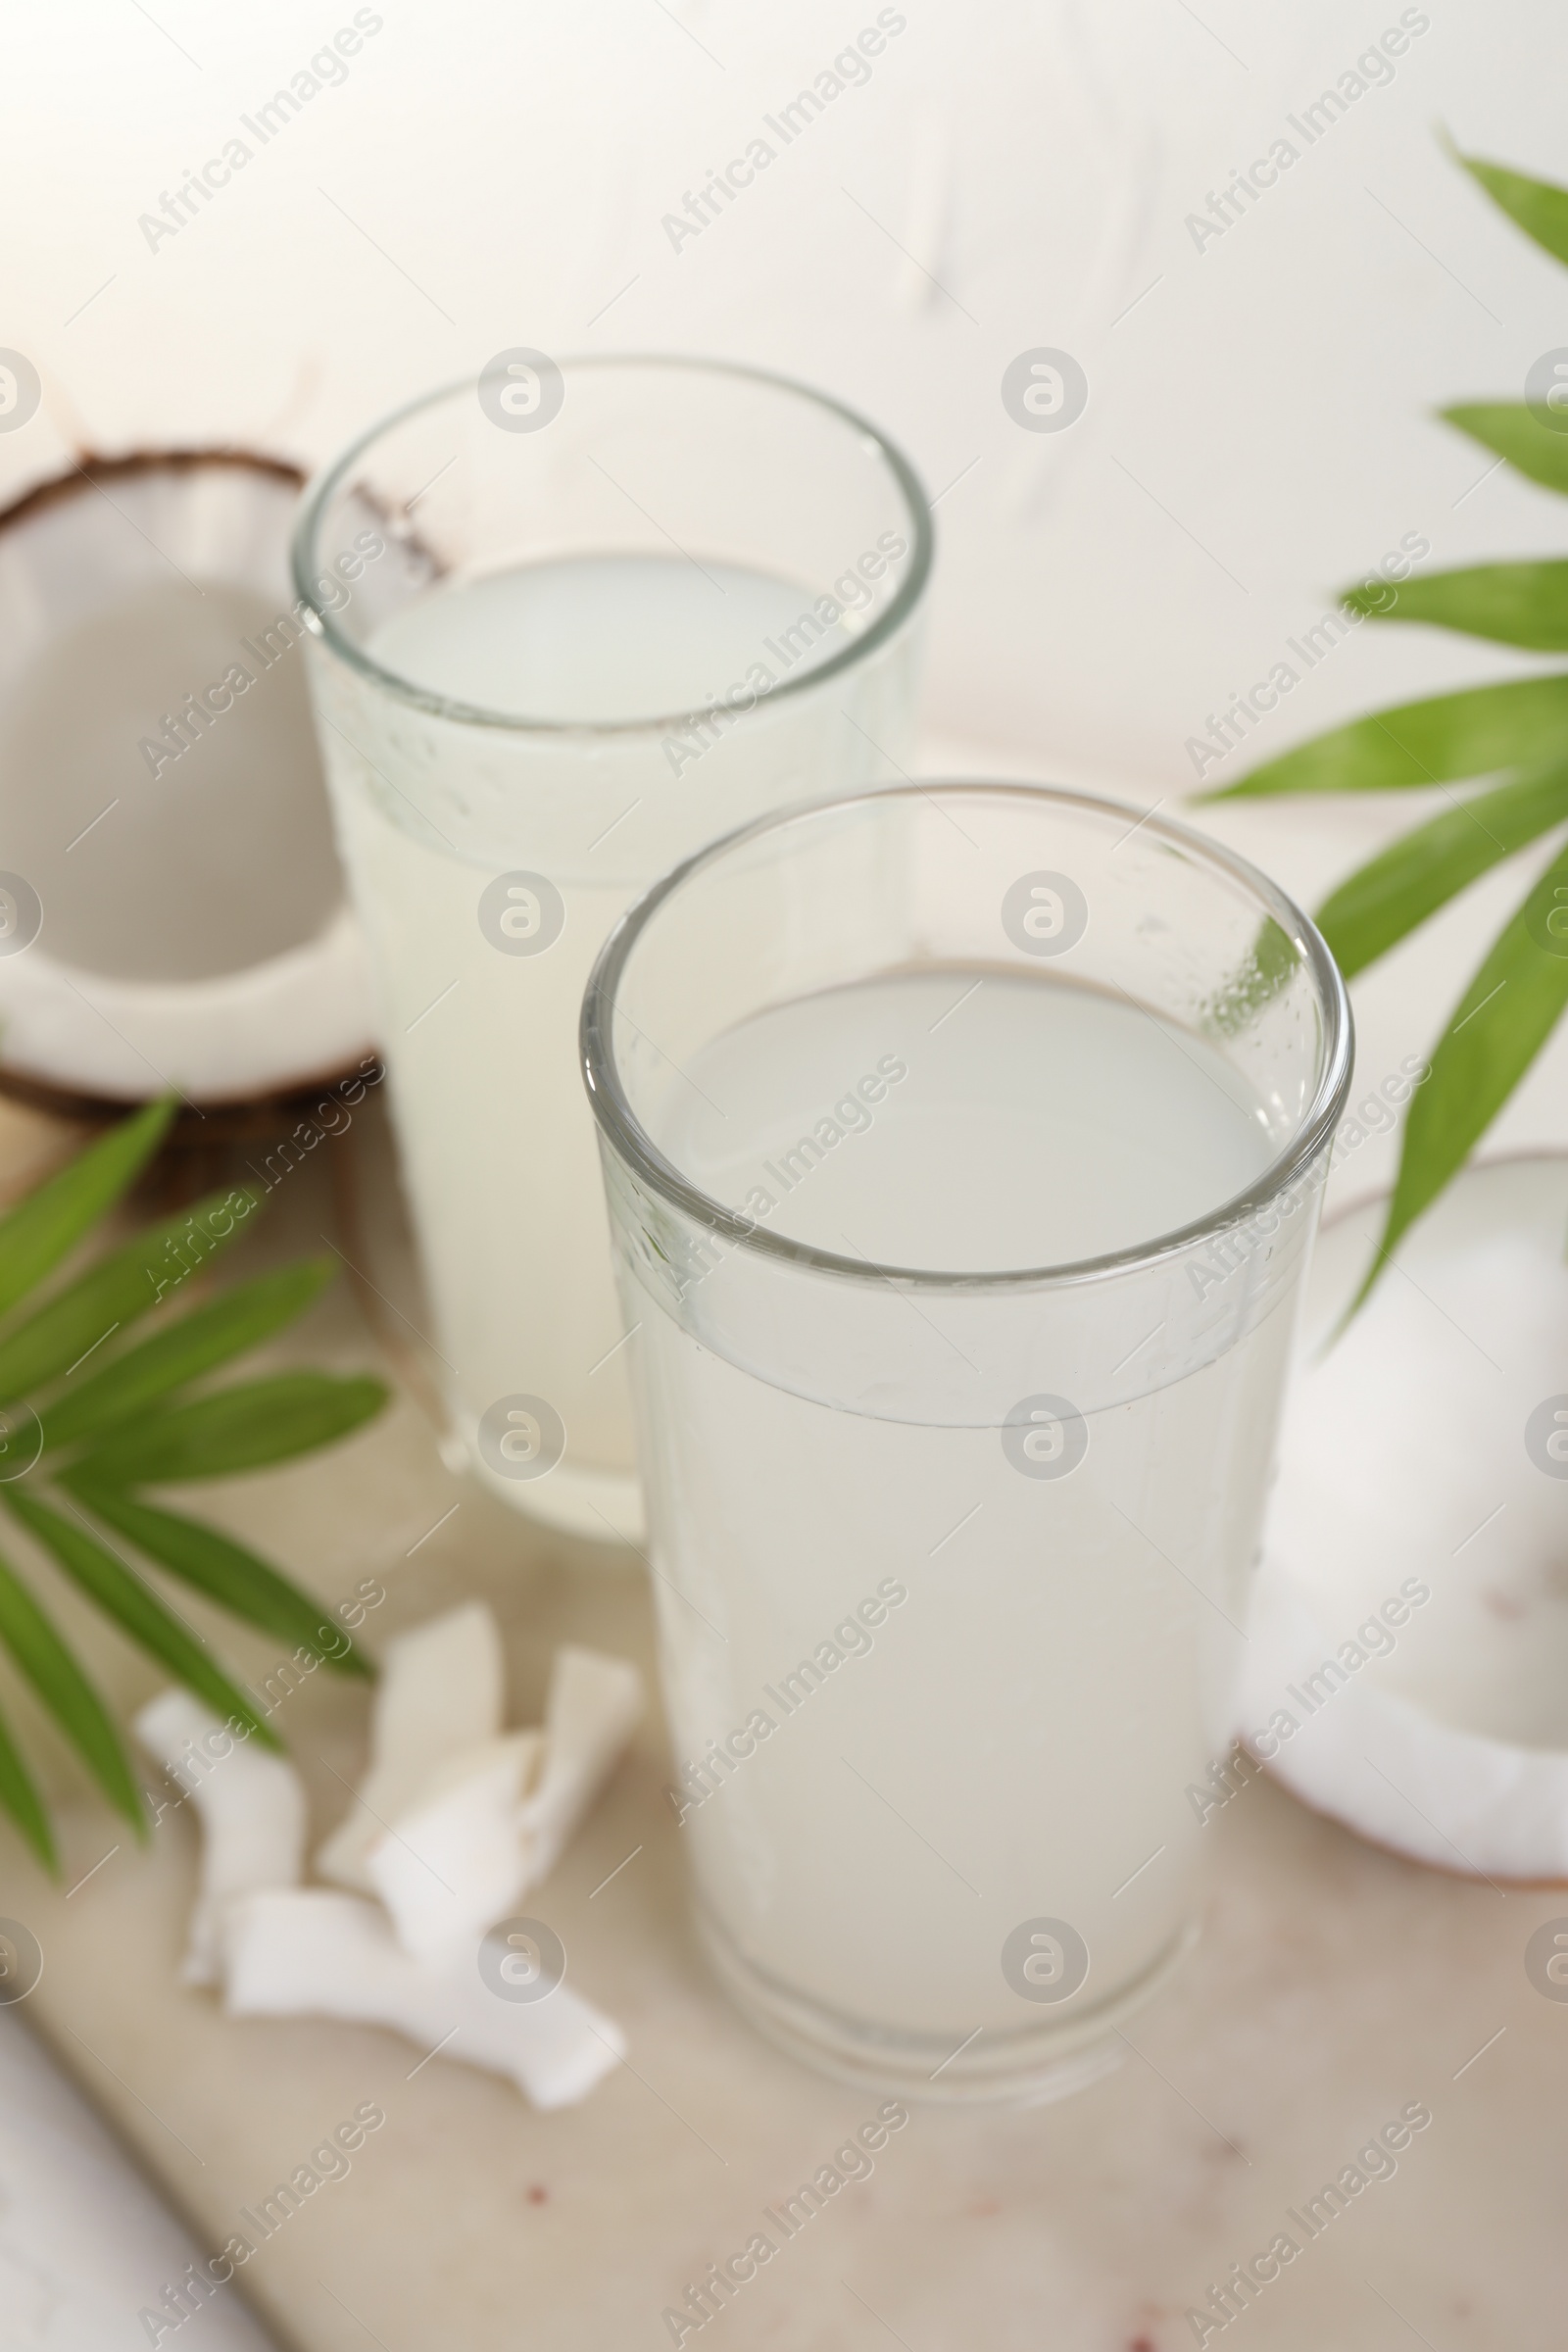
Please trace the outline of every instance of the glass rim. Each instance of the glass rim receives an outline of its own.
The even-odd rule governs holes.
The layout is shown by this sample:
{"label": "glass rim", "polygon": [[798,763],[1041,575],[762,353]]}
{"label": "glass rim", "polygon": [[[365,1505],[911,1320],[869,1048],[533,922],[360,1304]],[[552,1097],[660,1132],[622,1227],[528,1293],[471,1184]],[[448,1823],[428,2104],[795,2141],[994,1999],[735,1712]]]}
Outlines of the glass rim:
{"label": "glass rim", "polygon": [[[643,1185],[666,1203],[716,1235],[774,1261],[856,1282],[889,1282],[952,1295],[1070,1288],[1154,1264],[1267,1209],[1314,1160],[1331,1139],[1352,1083],[1353,1023],[1346,983],[1322,936],[1307,914],[1250,860],[1181,822],[1142,812],[1114,799],[1062,786],[967,778],[923,780],[773,810],[708,845],[672,868],[630,906],[611,931],[589,975],[578,1025],[583,1077],[601,1136]],[[633,1110],[620,1080],[611,1034],[616,992],[632,951],[655,916],[691,878],[751,841],[858,807],[930,798],[934,793],[998,796],[1051,804],[1118,819],[1125,816],[1189,857],[1194,856],[1242,884],[1285,932],[1312,973],[1324,1017],[1324,1053],[1314,1096],[1293,1138],[1252,1183],[1189,1223],[1120,1250],[1054,1265],[956,1272],[848,1257],[779,1233],[735,1211],[695,1186],[655,1145]]]}
{"label": "glass rim", "polygon": [[[503,711],[442,695],[378,662],[340,629],[333,611],[316,593],[315,544],[325,510],[366,453],[407,421],[447,401],[475,394],[484,369],[415,396],[357,435],[307,486],[290,545],[290,567],[297,598],[310,612],[314,633],[353,669],[404,702],[448,720],[539,737],[627,738],[678,730],[728,707],[721,703],[699,704],[676,711],[617,720],[549,719]],[[875,445],[907,509],[913,532],[910,566],[895,597],[865,631],[824,662],[769,690],[759,704],[798,693],[833,678],[889,641],[916,610],[931,572],[934,548],[932,510],[921,480],[896,442],[869,418],[832,396],[790,376],[740,363],[681,354],[624,352],[569,355],[557,364],[561,371],[653,367],[755,383],[785,392],[837,418]]]}

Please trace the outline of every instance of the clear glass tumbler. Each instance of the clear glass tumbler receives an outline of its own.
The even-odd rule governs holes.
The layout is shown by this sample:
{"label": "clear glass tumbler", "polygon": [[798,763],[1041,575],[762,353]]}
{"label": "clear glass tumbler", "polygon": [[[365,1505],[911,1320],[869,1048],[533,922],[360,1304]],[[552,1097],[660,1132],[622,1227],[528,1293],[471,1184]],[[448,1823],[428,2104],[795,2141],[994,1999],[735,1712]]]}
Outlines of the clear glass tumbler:
{"label": "clear glass tumbler", "polygon": [[1177,825],[1061,789],[932,782],[769,817],[696,855],[620,920],[589,980],[581,1030],[632,1347],[665,1690],[677,1764],[669,1797],[691,1852],[703,1936],[722,1982],[765,2034],[831,2072],[929,2099],[1054,2097],[1115,2061],[1119,2021],[1161,1981],[1193,1933],[1205,1804],[1192,1795],[1229,1745],[1228,1707],[1298,1294],[1352,1048],[1344,984],[1306,916],[1244,860]]}
{"label": "clear glass tumbler", "polygon": [[[466,382],[417,401],[357,442],[313,489],[297,530],[295,577],[312,624],[311,685],[344,860],[373,965],[396,1127],[455,1420],[479,1474],[512,1503],[589,1536],[637,1538],[641,1519],[624,1354],[590,1120],[576,1072],[575,1022],[586,974],[611,925],[634,894],[695,847],[770,808],[897,779],[909,760],[918,613],[932,551],[928,507],[909,466],[868,422],[800,386],[740,368],[654,357],[567,360],[514,350]],[[335,570],[354,581],[353,600],[333,594]]]}

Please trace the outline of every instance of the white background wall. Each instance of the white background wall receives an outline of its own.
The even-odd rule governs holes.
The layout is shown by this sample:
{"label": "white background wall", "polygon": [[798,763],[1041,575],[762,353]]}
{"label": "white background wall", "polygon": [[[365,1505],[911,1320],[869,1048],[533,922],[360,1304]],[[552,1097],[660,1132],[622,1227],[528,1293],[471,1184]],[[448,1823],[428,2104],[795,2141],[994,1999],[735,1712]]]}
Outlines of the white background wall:
{"label": "white background wall", "polygon": [[[1283,131],[1401,12],[1395,0],[905,0],[905,32],[718,220],[675,251],[660,221],[877,16],[875,0],[603,0],[577,9],[487,0],[389,0],[341,86],[325,89],[177,234],[150,250],[137,221],[354,17],[349,0],[287,0],[260,11],[192,0],[93,0],[68,9],[12,13],[0,191],[7,245],[0,339],[31,355],[46,380],[44,412],[0,444],[0,488],[49,469],[74,436],[101,446],[236,436],[315,458],[414,387],[473,369],[502,346],[684,348],[742,357],[812,378],[884,419],[942,497],[929,711],[944,729],[1025,747],[1037,767],[1152,793],[1190,783],[1183,744],[1227,692],[1260,676],[1329,594],[1412,529],[1432,539],[1432,564],[1552,547],[1561,528],[1551,499],[1511,482],[1427,412],[1456,397],[1517,397],[1530,361],[1564,337],[1563,278],[1441,153],[1440,122],[1467,148],[1568,176],[1561,100],[1568,26],[1546,0],[1434,0],[1391,85],[1373,89],[1231,230],[1197,250],[1184,217]],[[1368,702],[1514,665],[1432,632],[1365,632],[1327,661],[1269,723],[1280,745]],[[1069,349],[1089,372],[1089,410],[1060,435],[1026,434],[1002,410],[1001,373],[1022,348]]]}

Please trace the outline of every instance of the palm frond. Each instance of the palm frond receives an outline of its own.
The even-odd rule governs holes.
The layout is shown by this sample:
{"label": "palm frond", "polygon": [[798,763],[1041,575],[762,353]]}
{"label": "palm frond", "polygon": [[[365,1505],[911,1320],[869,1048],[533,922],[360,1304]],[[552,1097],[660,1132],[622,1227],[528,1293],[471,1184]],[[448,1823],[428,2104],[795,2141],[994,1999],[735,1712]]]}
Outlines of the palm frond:
{"label": "palm frond", "polygon": [[[26,1426],[42,1453],[0,1485],[0,1497],[26,1548],[86,1597],[111,1626],[221,1717],[275,1746],[266,1716],[156,1585],[161,1574],[198,1591],[232,1616],[351,1676],[372,1671],[336,1620],[278,1569],[217,1530],[144,1500],[143,1485],[249,1474],[298,1457],[363,1427],[387,1400],[382,1382],[301,1370],[212,1388],[209,1377],[282,1329],[316,1299],[336,1270],[330,1258],[313,1258],[200,1299],[183,1283],[249,1231],[262,1199],[249,1185],[214,1194],[191,1209],[160,1220],[51,1288],[50,1281],[125,1193],[160,1143],[173,1106],[165,1101],[124,1120],[0,1219],[0,1396],[8,1428]],[[30,1582],[0,1556],[0,1655],[65,1736],[112,1805],[145,1837],[142,1799],[114,1719]],[[50,1871],[59,1868],[54,1838],[38,1785],[7,1716],[0,1713],[0,1807]]]}
{"label": "palm frond", "polygon": [[[1465,688],[1374,712],[1287,751],[1207,799],[1417,789],[1494,780],[1405,834],[1336,887],[1317,913],[1318,924],[1348,976],[1363,970],[1499,862],[1568,822],[1568,671]],[[1432,1053],[1430,1076],[1410,1102],[1401,1139],[1399,1166],[1379,1251],[1354,1303],[1359,1306],[1402,1236],[1455,1175],[1532,1064],[1568,1004],[1568,850],[1561,845],[1485,956]],[[1494,564],[1350,588],[1340,599],[1346,609],[1381,622],[1424,623],[1535,653],[1568,653],[1568,558]],[[1471,402],[1444,411],[1446,419],[1548,491],[1568,494],[1568,413],[1559,432],[1548,395],[1539,400],[1527,381],[1527,404]],[[1487,195],[1547,254],[1568,264],[1568,189],[1450,149]]]}

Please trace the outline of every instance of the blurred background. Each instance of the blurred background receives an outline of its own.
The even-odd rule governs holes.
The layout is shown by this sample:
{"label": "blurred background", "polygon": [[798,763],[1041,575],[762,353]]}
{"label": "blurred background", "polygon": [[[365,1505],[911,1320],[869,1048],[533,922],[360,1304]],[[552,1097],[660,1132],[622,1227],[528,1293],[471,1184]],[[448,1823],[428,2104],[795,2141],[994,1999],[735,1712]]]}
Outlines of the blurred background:
{"label": "blurred background", "polygon": [[[1496,9],[1405,8],[1406,48],[1309,146],[1296,120],[1401,18],[1400,7],[1124,0],[1118,8],[910,0],[880,54],[787,143],[766,128],[879,12],[818,0],[766,14],[720,0],[604,0],[591,14],[478,4],[363,8],[358,53],[309,69],[356,11],[285,0],[259,18],[178,0],[93,0],[65,17],[18,16],[8,33],[11,97],[0,170],[9,220],[4,336],[38,367],[44,402],[32,424],[0,440],[0,491],[23,487],[77,450],[238,440],[313,463],[415,389],[475,370],[500,348],[686,350],[742,359],[807,378],[871,413],[906,446],[937,502],[941,552],[931,608],[928,718],[946,733],[1027,748],[1040,769],[1149,796],[1191,788],[1189,739],[1405,532],[1429,538],[1433,566],[1554,545],[1552,503],[1501,472],[1430,412],[1459,398],[1518,398],[1530,363],[1561,337],[1559,279],[1445,156],[1439,137],[1549,176],[1560,160],[1561,18],[1536,0]],[[1282,706],[1259,754],[1371,702],[1514,663],[1413,630],[1346,643]],[[1088,408],[1066,431],[1021,430],[1002,406],[1002,375],[1017,354],[1063,348],[1088,376]],[[1282,137],[1298,156],[1221,234],[1188,225]],[[236,137],[251,153],[176,231],[140,225]],[[696,231],[684,206],[760,136],[775,158]],[[318,92],[258,117],[302,73]]]}

